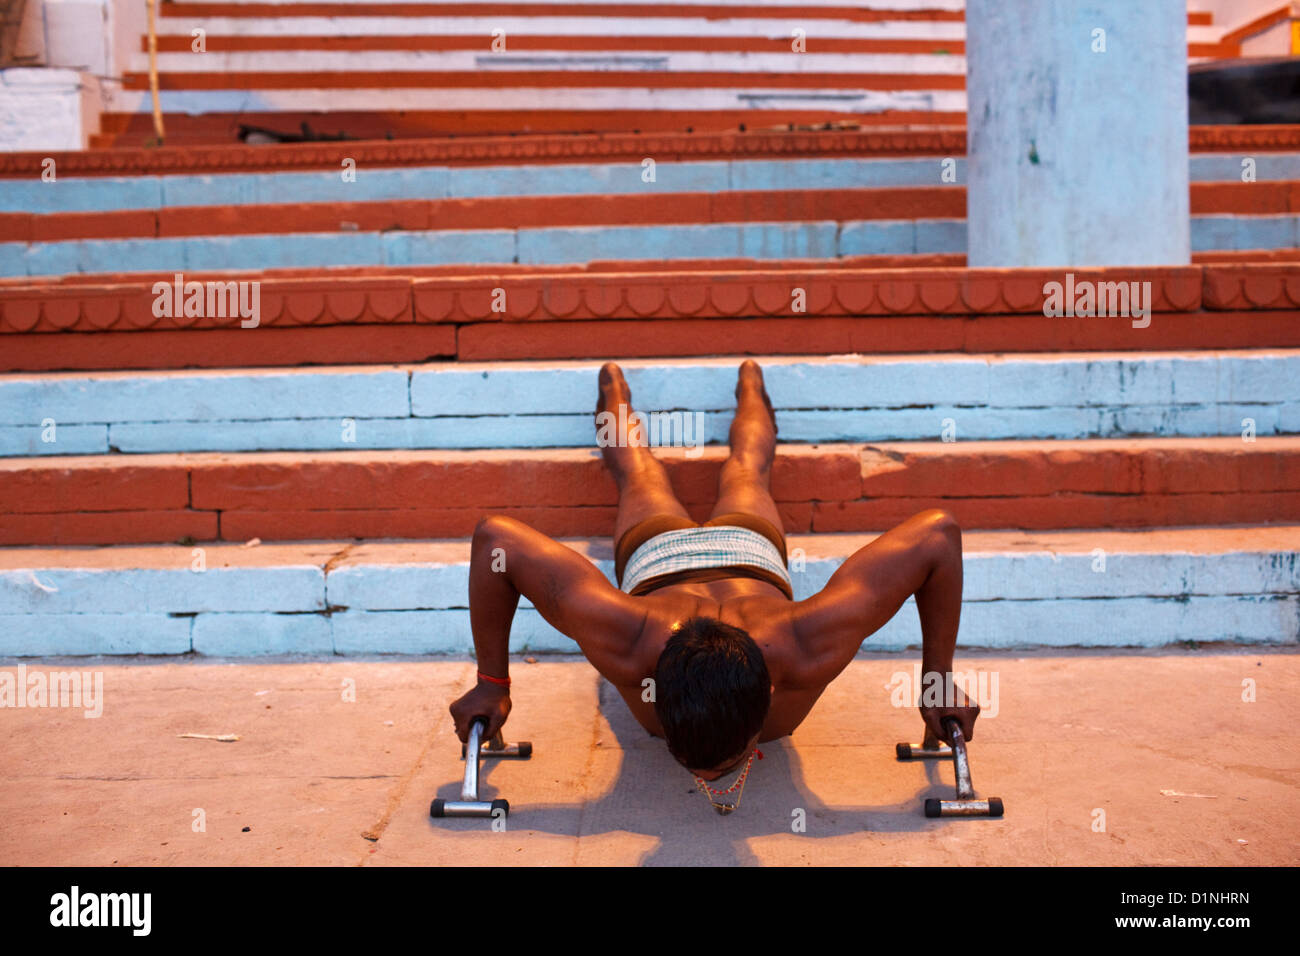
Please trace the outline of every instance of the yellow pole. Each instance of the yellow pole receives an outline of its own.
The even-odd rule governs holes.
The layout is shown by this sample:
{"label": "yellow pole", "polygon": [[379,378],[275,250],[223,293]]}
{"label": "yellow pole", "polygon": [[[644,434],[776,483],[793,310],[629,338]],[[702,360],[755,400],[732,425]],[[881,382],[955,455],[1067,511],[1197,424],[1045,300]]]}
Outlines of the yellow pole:
{"label": "yellow pole", "polygon": [[161,145],[165,136],[160,100],[157,61],[156,6],[157,0],[146,0],[148,12],[148,34],[149,76],[152,104],[154,127],[159,146]]}

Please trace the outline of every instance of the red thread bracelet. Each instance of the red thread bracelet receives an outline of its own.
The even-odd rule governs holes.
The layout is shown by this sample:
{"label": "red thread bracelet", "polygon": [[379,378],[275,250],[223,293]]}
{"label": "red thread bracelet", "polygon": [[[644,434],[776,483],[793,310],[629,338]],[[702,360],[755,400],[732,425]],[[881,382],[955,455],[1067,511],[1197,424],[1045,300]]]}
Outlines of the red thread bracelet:
{"label": "red thread bracelet", "polygon": [[487,675],[478,670],[477,675],[479,679],[488,681],[488,682],[502,686],[509,687],[511,684],[511,680],[509,677],[505,678],[499,678]]}

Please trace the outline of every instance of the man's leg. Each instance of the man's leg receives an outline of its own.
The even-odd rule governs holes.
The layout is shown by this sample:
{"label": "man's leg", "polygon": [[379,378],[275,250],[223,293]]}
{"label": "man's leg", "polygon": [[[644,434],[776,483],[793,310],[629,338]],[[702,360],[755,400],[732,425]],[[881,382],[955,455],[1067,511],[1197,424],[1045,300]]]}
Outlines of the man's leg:
{"label": "man's leg", "polygon": [[[602,456],[619,489],[619,501],[614,536],[616,544],[625,532],[644,519],[658,515],[675,515],[690,521],[690,517],[673,492],[666,470],[655,457],[646,443],[642,428],[631,437],[639,439],[636,443],[628,439],[630,428],[618,429],[620,420],[631,426],[632,407],[629,388],[618,365],[606,362],[599,374],[599,396],[596,413],[609,412],[616,427],[605,431],[612,439],[601,443]],[[619,415],[620,403],[628,408],[625,415]],[[602,421],[599,417],[596,423],[599,434]]]}
{"label": "man's leg", "polygon": [[740,512],[763,517],[779,531],[783,528],[782,520],[770,492],[770,474],[776,446],[776,427],[773,409],[765,389],[761,367],[752,360],[746,360],[739,369],[736,392],[737,408],[729,433],[730,454],[720,471],[718,498],[711,517]]}

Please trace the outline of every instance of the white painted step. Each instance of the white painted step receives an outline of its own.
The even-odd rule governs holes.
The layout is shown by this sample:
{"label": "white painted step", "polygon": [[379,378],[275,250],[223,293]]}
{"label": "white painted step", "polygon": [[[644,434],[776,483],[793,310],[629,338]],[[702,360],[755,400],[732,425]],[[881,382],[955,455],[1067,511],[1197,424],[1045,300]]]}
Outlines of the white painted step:
{"label": "white painted step", "polygon": [[[354,182],[345,182],[337,171],[148,175],[144,176],[59,178],[57,190],[37,181],[7,180],[0,192],[0,212],[64,212],[279,203],[344,202],[510,196],[629,194],[749,190],[856,189],[908,186],[964,186],[967,181],[965,157],[955,156],[954,183],[941,180],[944,156],[872,159],[852,158],[732,159],[657,163],[655,184],[643,181],[641,161],[631,162],[385,167],[361,170]],[[1189,157],[1192,182],[1240,182],[1242,156],[1234,154],[1197,154]],[[1300,180],[1300,153],[1261,153],[1255,157],[1258,182]]]}
{"label": "white painted step", "polygon": [[[0,548],[0,657],[112,654],[179,654],[193,651],[216,656],[370,654],[467,654],[473,650],[467,611],[468,541],[283,544],[40,549]],[[1162,646],[1182,642],[1296,643],[1300,638],[1300,561],[1294,549],[1300,526],[1264,526],[1124,532],[969,532],[964,535],[965,587],[959,647]],[[847,556],[873,539],[872,535],[795,535],[789,541],[796,600],[815,594]],[[523,601],[510,639],[513,652],[577,651]],[[910,601],[892,621],[863,644],[867,649],[900,649],[920,644],[915,608]],[[612,578],[610,542],[567,541]]]}
{"label": "white painted step", "polygon": [[[843,86],[850,86],[853,74],[965,75],[965,56],[891,53],[832,53],[810,52],[800,55],[780,53],[652,50],[579,51],[562,49],[493,53],[485,50],[423,51],[399,50],[348,51],[295,50],[244,52],[210,51],[200,56],[189,52],[159,53],[158,70],[162,74],[255,72],[260,73],[310,72],[364,73],[478,71],[586,71],[662,73],[709,72],[752,74],[832,73],[845,76]],[[148,71],[147,53],[132,54],[131,71]]]}
{"label": "white painted step", "polygon": [[[840,189],[960,185],[966,182],[965,158],[955,157],[955,184],[942,181],[944,156],[918,158],[840,158],[728,159],[657,163],[655,183],[644,181],[641,161],[362,168],[354,181],[345,181],[337,171],[238,173],[120,177],[59,178],[57,190],[37,181],[7,180],[0,192],[0,212],[33,212],[40,213],[284,203],[348,202],[485,197],[717,192],[743,190]],[[1300,178],[1300,154],[1260,155],[1257,170],[1259,180]],[[1212,169],[1226,176],[1231,170],[1231,156]]]}
{"label": "white painted step", "polygon": [[[805,89],[755,88],[666,88],[514,87],[487,86],[470,88],[399,87],[370,89],[164,90],[160,95],[162,109],[166,113],[340,111],[433,110],[482,110],[487,103],[495,110],[674,110],[679,112],[748,109],[823,109],[829,106],[845,112],[867,114],[901,110],[912,111],[965,112],[967,99],[964,90],[847,90],[821,91]],[[149,91],[110,91],[105,110],[109,112],[148,112],[151,108]]]}
{"label": "white painted step", "polygon": [[[718,258],[765,260],[822,260],[873,255],[964,254],[967,247],[965,219],[910,219],[735,222],[534,228],[360,231],[220,235],[168,238],[86,239],[51,242],[0,242],[0,277],[46,277],[72,274],[173,273],[181,262],[191,271],[250,271],[345,266],[369,267],[518,264],[556,266],[614,261],[664,262]],[[1190,224],[1192,252],[1247,250],[1290,250],[1300,248],[1300,215],[1193,216]]]}
{"label": "white painted step", "polygon": [[[593,418],[599,361],[476,363],[157,372],[23,373],[0,374],[0,456],[210,451],[586,447],[594,442]],[[1248,420],[1257,435],[1300,433],[1300,349],[1169,352],[760,357],[783,442],[936,440],[949,426],[957,440],[1109,438],[1127,436],[1194,437],[1243,434]],[[732,412],[738,357],[622,361],[637,410],[659,414],[688,444],[725,442]]]}

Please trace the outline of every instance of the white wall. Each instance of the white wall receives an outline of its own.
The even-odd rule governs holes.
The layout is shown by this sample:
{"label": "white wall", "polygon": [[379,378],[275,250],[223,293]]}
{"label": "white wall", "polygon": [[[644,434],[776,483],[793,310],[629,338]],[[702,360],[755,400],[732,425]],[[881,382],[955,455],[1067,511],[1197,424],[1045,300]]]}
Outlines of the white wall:
{"label": "white wall", "polygon": [[46,64],[52,67],[63,67],[91,73],[97,76],[107,76],[111,60],[107,0],[32,0],[39,3],[43,11]]}
{"label": "white wall", "polygon": [[124,71],[130,70],[130,55],[139,49],[147,18],[145,0],[27,0],[15,53],[16,65],[64,67],[89,72],[102,78],[119,79]]}
{"label": "white wall", "polygon": [[0,151],[49,151],[86,149],[90,135],[99,131],[100,101],[99,79],[92,74],[58,68],[14,68],[0,71]]}
{"label": "white wall", "polygon": [[[1045,3],[1040,0],[970,0],[967,4],[968,118],[968,234],[970,265],[990,267],[1187,264],[1190,260],[1186,7],[1184,0],[1093,0],[1089,3]],[[1105,52],[1094,51],[1094,30],[1104,30]]]}
{"label": "white wall", "polygon": [[0,74],[0,151],[82,149],[88,146],[90,136],[100,131],[100,116],[120,93],[122,73],[130,68],[130,54],[137,50],[146,27],[146,0],[28,0],[14,53],[18,65],[49,68],[43,71],[7,70]]}

